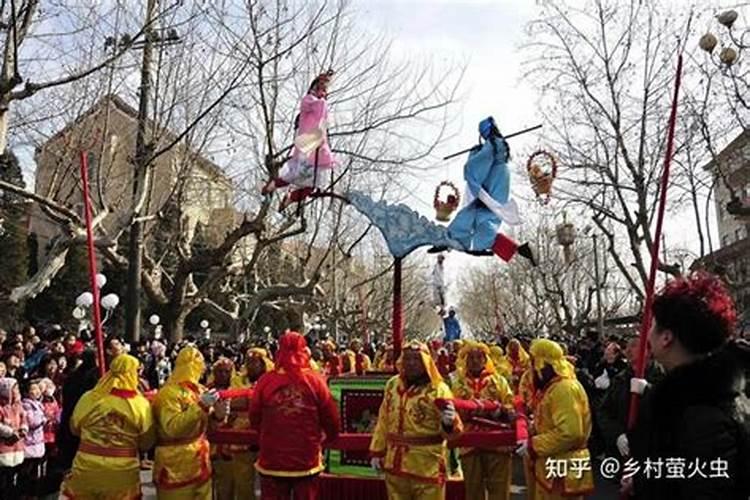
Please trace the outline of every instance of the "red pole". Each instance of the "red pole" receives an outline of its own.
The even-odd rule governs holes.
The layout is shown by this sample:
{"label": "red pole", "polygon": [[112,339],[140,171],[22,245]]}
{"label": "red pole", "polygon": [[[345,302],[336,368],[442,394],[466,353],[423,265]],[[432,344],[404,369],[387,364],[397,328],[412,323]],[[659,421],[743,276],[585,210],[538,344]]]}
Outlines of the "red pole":
{"label": "red pole", "polygon": [[392,336],[394,355],[394,361],[399,359],[403,341],[403,316],[402,293],[402,257],[397,257],[394,261],[393,294],[392,329]]}
{"label": "red pole", "polygon": [[[667,145],[665,154],[664,169],[661,181],[660,195],[655,232],[651,252],[651,264],[649,278],[646,290],[646,297],[640,333],[639,354],[636,370],[636,377],[643,378],[645,373],[646,363],[647,339],[651,326],[653,297],[659,258],[659,247],[661,239],[666,202],[669,175],[674,146],[674,139],[679,91],[681,81],[682,63],[681,53],[678,57],[673,100],[668,125]],[[632,392],[629,410],[628,421],[628,428],[632,430],[638,414],[640,395]]]}
{"label": "red pole", "polygon": [[94,326],[97,348],[97,357],[100,375],[103,376],[106,368],[105,365],[104,346],[100,310],[100,295],[96,280],[97,270],[93,236],[91,204],[89,194],[88,165],[88,157],[86,151],[81,151],[80,158],[82,186],[87,239],[87,247],[88,253],[90,282],[93,299],[92,309]]}

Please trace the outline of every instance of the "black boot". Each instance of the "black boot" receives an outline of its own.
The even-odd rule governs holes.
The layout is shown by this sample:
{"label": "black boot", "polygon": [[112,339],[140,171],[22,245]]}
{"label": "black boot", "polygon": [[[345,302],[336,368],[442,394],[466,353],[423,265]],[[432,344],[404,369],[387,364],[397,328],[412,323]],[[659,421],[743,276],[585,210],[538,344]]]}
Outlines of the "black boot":
{"label": "black boot", "polygon": [[524,243],[517,248],[517,253],[521,256],[527,259],[531,262],[532,266],[537,267],[537,262],[530,246],[528,243]]}
{"label": "black boot", "polygon": [[433,254],[440,253],[444,252],[448,250],[448,246],[434,246],[427,250],[427,253]]}
{"label": "black boot", "polygon": [[491,250],[467,250],[465,253],[469,255],[476,256],[494,256],[494,252]]}

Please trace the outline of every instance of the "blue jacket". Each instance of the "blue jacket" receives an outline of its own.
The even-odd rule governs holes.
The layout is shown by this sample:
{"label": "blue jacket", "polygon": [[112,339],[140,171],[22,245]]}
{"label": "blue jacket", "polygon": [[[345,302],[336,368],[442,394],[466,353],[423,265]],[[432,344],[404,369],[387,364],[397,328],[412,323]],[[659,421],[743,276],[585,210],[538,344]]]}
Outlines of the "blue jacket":
{"label": "blue jacket", "polygon": [[455,316],[448,316],[443,319],[445,334],[444,342],[450,342],[461,338],[461,328],[460,324],[458,320]]}

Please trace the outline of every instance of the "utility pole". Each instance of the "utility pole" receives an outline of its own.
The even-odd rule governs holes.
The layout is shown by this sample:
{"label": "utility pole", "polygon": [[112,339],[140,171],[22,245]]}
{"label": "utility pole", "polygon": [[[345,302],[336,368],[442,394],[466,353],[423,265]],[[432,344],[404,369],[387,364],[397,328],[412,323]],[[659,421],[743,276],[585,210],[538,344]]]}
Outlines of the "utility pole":
{"label": "utility pole", "polygon": [[141,281],[144,235],[144,225],[142,219],[148,170],[147,166],[150,159],[150,152],[152,145],[146,141],[146,129],[151,87],[151,72],[154,32],[152,25],[157,5],[157,0],[147,0],[143,52],[141,69],[135,157],[134,162],[133,193],[133,221],[130,227],[128,261],[128,277],[125,309],[126,313],[126,335],[129,340],[136,341],[140,340],[141,320]]}
{"label": "utility pole", "polygon": [[600,338],[603,334],[604,327],[603,323],[602,302],[601,294],[600,277],[599,262],[598,239],[597,234],[592,235],[595,265],[595,281],[597,300],[597,326]]}
{"label": "utility pole", "polygon": [[339,297],[337,283],[337,263],[338,241],[338,226],[340,219],[341,206],[340,208],[331,210],[333,222],[333,237],[332,266],[332,281],[333,297],[334,301],[333,306],[333,336],[338,346],[339,340],[339,324],[338,320],[339,308]]}

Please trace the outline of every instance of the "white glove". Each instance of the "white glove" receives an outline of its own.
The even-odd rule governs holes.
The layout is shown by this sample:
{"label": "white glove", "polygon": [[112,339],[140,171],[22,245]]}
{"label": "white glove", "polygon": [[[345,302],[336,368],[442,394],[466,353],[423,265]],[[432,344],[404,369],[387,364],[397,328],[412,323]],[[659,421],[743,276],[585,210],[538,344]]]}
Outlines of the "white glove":
{"label": "white glove", "polygon": [[629,443],[627,436],[623,433],[618,436],[616,440],[616,445],[622,457],[626,457],[630,456]]}
{"label": "white glove", "polygon": [[371,466],[375,471],[380,472],[382,471],[383,461],[382,457],[372,457],[370,461]]}
{"label": "white glove", "polygon": [[213,406],[219,399],[218,392],[212,389],[203,393],[202,393],[200,397],[200,401],[203,406],[207,408]]}
{"label": "white glove", "polygon": [[604,390],[608,389],[610,385],[610,380],[607,371],[605,370],[602,375],[596,378],[594,382],[597,389]]}
{"label": "white glove", "polygon": [[528,440],[521,440],[516,443],[517,445],[515,452],[518,455],[525,458],[529,456],[529,449],[528,451],[529,444]]}
{"label": "white glove", "polygon": [[456,411],[454,406],[452,402],[448,402],[446,406],[442,411],[442,417],[441,415],[442,424],[446,427],[452,427],[456,417]]}
{"label": "white glove", "polygon": [[646,379],[638,378],[631,378],[630,383],[630,389],[631,393],[636,393],[642,395],[649,384]]}

